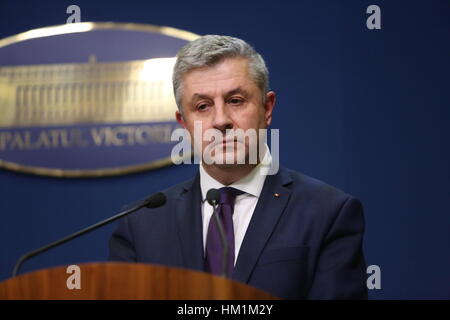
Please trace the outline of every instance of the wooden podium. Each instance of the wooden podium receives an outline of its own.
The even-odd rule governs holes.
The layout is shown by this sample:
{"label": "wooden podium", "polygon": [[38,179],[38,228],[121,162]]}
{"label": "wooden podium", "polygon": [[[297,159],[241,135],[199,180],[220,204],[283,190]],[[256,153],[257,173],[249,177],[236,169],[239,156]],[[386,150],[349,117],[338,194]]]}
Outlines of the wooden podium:
{"label": "wooden podium", "polygon": [[244,284],[220,277],[201,272],[183,269],[143,264],[115,263],[97,263],[93,264],[79,264],[81,289],[68,289],[67,281],[71,274],[67,272],[67,266],[47,269],[26,274],[0,282],[0,299],[73,300],[145,300],[149,299],[160,300],[226,300],[230,299],[237,300],[270,300],[277,299],[269,294]]}

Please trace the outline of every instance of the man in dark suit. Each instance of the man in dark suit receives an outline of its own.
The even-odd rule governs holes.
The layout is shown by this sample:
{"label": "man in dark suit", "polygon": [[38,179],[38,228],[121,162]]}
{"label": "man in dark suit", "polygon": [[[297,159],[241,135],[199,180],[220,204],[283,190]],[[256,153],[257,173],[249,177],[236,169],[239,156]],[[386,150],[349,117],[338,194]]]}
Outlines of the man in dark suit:
{"label": "man in dark suit", "polygon": [[[220,274],[224,264],[231,278],[259,288],[282,298],[293,299],[367,299],[365,260],[362,251],[364,225],[362,205],[357,199],[322,182],[282,167],[278,170],[266,145],[262,145],[258,135],[258,148],[252,148],[253,139],[235,137],[229,134],[237,130],[260,132],[270,126],[276,94],[268,89],[268,72],[263,59],[251,46],[237,38],[210,35],[202,37],[188,44],[178,53],[173,76],[174,92],[178,107],[175,119],[191,134],[194,149],[201,150],[199,172],[194,179],[165,190],[168,203],[157,209],[143,209],[122,220],[110,241],[110,260],[144,262],[180,267]],[[220,198],[217,213],[221,219],[229,247],[228,254],[224,255],[218,226],[212,217],[213,210],[206,200],[207,191],[213,188],[220,190]],[[204,138],[218,133],[221,139],[212,141]],[[194,133],[199,123],[202,135],[199,139]],[[251,161],[253,150],[257,150],[256,162]]]}

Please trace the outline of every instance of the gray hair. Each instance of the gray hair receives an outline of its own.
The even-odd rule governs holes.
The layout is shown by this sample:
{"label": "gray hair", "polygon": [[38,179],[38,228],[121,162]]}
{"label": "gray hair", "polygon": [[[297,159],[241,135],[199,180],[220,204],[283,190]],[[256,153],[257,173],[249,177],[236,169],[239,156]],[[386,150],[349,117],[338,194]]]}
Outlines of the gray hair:
{"label": "gray hair", "polygon": [[193,69],[204,67],[211,67],[227,58],[241,57],[249,60],[249,72],[255,83],[261,90],[263,103],[265,102],[266,94],[269,89],[269,76],[267,67],[261,55],[256,52],[253,47],[244,41],[235,37],[216,35],[205,35],[187,44],[179,50],[174,68],[172,77],[174,94],[178,108],[182,113],[181,95],[182,97],[182,78],[184,74]]}

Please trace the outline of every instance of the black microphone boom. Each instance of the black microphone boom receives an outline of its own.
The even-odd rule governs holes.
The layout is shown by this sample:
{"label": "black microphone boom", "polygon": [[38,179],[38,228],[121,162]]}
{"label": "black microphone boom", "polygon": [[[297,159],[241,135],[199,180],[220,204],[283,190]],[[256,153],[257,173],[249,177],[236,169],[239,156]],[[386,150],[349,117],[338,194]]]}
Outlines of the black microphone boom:
{"label": "black microphone boom", "polygon": [[219,190],[213,188],[208,191],[206,197],[207,200],[210,205],[213,206],[213,216],[217,225],[222,245],[223,249],[222,264],[222,274],[224,277],[228,277],[228,256],[229,246],[222,223],[216,210],[217,205],[220,200],[220,194]]}
{"label": "black microphone boom", "polygon": [[166,200],[166,196],[163,193],[159,192],[152,195],[147,198],[142,202],[136,205],[131,208],[121,212],[113,216],[88,227],[81,230],[49,244],[45,246],[29,252],[23,255],[17,262],[14,268],[12,276],[15,277],[19,272],[21,266],[24,262],[33,257],[78,237],[98,228],[109,223],[121,218],[138,210],[144,207],[151,208],[156,208],[161,206],[165,204]]}

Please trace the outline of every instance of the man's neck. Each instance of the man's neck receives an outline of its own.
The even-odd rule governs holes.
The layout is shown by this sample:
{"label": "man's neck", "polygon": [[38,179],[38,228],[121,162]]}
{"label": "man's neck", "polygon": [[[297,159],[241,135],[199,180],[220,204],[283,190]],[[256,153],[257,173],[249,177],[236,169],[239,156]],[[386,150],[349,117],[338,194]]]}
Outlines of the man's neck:
{"label": "man's neck", "polygon": [[240,180],[249,174],[258,164],[247,164],[228,166],[206,165],[205,163],[201,163],[203,169],[213,178],[224,185],[229,185],[235,182]]}

